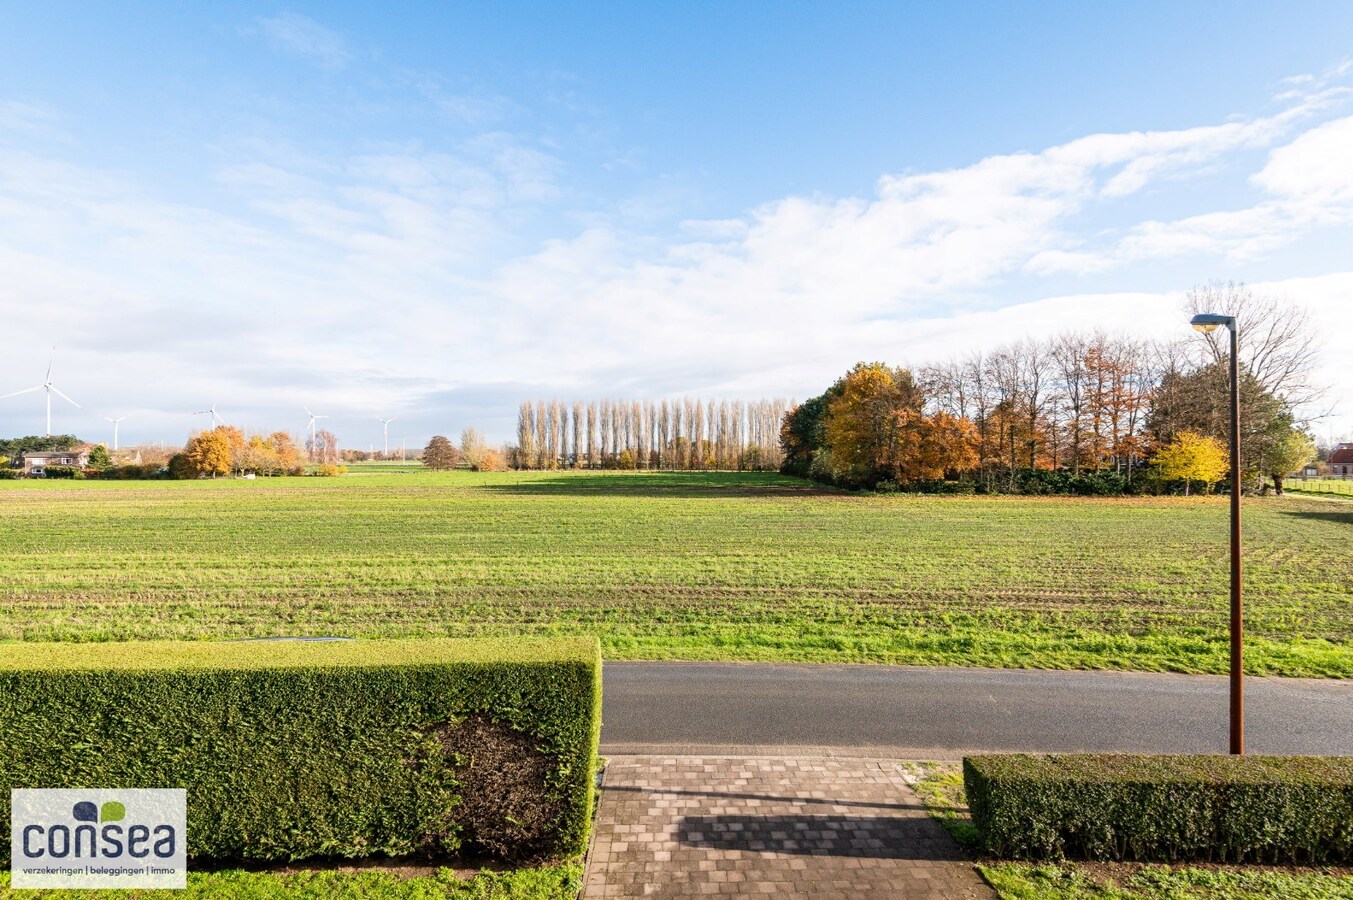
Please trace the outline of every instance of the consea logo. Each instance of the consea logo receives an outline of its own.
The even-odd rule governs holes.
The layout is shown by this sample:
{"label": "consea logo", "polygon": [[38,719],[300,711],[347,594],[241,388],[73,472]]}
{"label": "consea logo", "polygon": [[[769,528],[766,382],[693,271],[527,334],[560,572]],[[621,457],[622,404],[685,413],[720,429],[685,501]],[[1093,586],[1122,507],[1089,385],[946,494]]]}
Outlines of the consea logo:
{"label": "consea logo", "polygon": [[17,888],[182,888],[186,886],[186,792],[181,789],[75,790],[62,789],[16,789],[12,791],[12,887]]}

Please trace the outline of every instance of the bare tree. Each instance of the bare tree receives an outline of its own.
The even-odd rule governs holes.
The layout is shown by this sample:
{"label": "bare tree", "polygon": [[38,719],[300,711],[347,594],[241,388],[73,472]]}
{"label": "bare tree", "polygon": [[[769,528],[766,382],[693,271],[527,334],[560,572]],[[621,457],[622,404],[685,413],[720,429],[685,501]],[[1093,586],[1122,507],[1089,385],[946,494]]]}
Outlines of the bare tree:
{"label": "bare tree", "polygon": [[313,460],[321,464],[337,464],[339,457],[338,440],[332,431],[321,429],[315,433],[313,444],[308,445]]}
{"label": "bare tree", "polygon": [[696,444],[699,438],[699,427],[697,423],[701,414],[698,403],[687,396],[683,401],[683,414],[685,422],[685,444],[681,466],[685,469],[695,468],[696,452]]}
{"label": "bare tree", "polygon": [[1019,341],[1015,346],[1015,353],[1023,359],[1020,369],[1023,412],[1026,419],[1027,431],[1028,466],[1031,470],[1037,468],[1038,455],[1042,438],[1043,417],[1049,400],[1050,364],[1046,345],[1035,340]]}
{"label": "bare tree", "polygon": [[933,412],[944,412],[956,417],[969,418],[966,389],[968,383],[964,376],[963,365],[954,359],[944,363],[924,366],[917,370],[916,380]]}
{"label": "bare tree", "polygon": [[461,459],[472,469],[476,471],[482,471],[488,468],[487,463],[488,455],[491,451],[482,434],[475,427],[467,427],[462,431],[461,440]]}
{"label": "bare tree", "polygon": [[600,463],[600,449],[598,445],[598,419],[596,402],[588,402],[587,407],[587,463],[590,468],[597,468]]}
{"label": "bare tree", "polygon": [[613,447],[611,443],[612,423],[611,424],[612,414],[611,403],[607,400],[602,400],[600,406],[599,426],[600,430],[600,465],[605,466],[613,453]]}
{"label": "bare tree", "polygon": [[963,363],[962,377],[966,385],[965,394],[972,399],[975,416],[974,422],[979,436],[979,469],[986,473],[993,453],[991,426],[991,414],[996,402],[987,374],[989,367],[985,356],[979,352],[970,355]]}
{"label": "bare tree", "polygon": [[535,417],[536,433],[535,443],[536,451],[535,468],[540,469],[546,469],[549,456],[549,420],[547,404],[542,400],[536,402],[536,413]]}
{"label": "bare tree", "polygon": [[628,417],[627,413],[628,405],[621,401],[611,401],[611,437],[612,463],[617,463],[628,443],[625,439],[625,423]]}
{"label": "bare tree", "polygon": [[1050,347],[1050,354],[1056,369],[1067,418],[1065,422],[1069,446],[1069,453],[1073,474],[1079,475],[1082,458],[1082,438],[1086,397],[1086,357],[1089,341],[1083,334],[1069,332],[1061,335],[1053,341]]}
{"label": "bare tree", "polygon": [[706,415],[704,403],[697,397],[694,408],[694,434],[691,449],[691,468],[698,469],[705,468],[707,435],[706,426]]}
{"label": "bare tree", "polygon": [[535,432],[536,434],[534,409],[530,401],[524,401],[520,404],[517,429],[518,450],[517,457],[517,464],[519,468],[533,468],[536,462]]}
{"label": "bare tree", "polygon": [[644,419],[644,405],[639,401],[632,401],[630,410],[633,432],[633,454],[636,468],[647,468],[647,431]]}
{"label": "bare tree", "polygon": [[646,419],[648,434],[649,460],[649,467],[656,469],[661,468],[661,447],[659,433],[658,408],[654,401],[646,401]]}
{"label": "bare tree", "polygon": [[[1324,390],[1312,383],[1311,376],[1318,361],[1319,344],[1308,310],[1273,294],[1259,293],[1243,283],[1213,282],[1189,291],[1186,301],[1189,314],[1216,313],[1236,316],[1241,326],[1240,360],[1263,388],[1291,408],[1308,407],[1322,397]],[[1206,359],[1212,362],[1225,362],[1229,355],[1229,335],[1223,328],[1210,333],[1199,334],[1197,339]]]}
{"label": "bare tree", "polygon": [[674,468],[671,456],[671,406],[665,397],[661,402],[659,409],[658,422],[658,465],[662,468]]}
{"label": "bare tree", "polygon": [[572,405],[572,468],[581,468],[584,463],[584,455],[581,432],[583,425],[583,403],[576,400]]}
{"label": "bare tree", "polygon": [[1000,413],[998,441],[1000,459],[1009,476],[1009,483],[1013,488],[1015,472],[1018,466],[1018,442],[1017,425],[1022,423],[1022,419],[1017,421],[1018,412],[1022,406],[1023,369],[1024,359],[1017,346],[1005,346],[995,350],[987,358],[987,378],[996,391],[997,409]]}

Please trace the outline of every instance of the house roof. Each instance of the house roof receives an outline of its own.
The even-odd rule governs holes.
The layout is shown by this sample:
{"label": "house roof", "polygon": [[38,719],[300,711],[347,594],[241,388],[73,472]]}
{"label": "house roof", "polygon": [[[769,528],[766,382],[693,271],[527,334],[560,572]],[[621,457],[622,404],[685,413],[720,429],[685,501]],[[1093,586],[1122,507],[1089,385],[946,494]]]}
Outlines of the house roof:
{"label": "house roof", "polygon": [[1331,455],[1329,459],[1330,463],[1340,464],[1353,463],[1353,444],[1341,444]]}
{"label": "house roof", "polygon": [[71,448],[63,450],[31,451],[22,451],[20,455],[21,459],[30,459],[54,457],[69,456],[77,456],[82,454],[86,454],[92,451],[94,445],[82,444]]}

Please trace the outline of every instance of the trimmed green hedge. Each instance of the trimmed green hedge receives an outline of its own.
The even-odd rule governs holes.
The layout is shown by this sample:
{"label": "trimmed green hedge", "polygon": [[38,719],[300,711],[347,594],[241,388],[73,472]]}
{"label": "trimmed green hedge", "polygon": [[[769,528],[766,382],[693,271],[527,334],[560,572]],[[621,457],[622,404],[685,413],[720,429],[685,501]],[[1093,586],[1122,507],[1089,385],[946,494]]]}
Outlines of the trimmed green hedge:
{"label": "trimmed green hedge", "polygon": [[988,851],[998,856],[1041,859],[1073,856],[1099,859],[1291,862],[1353,862],[1353,757],[1175,756],[1100,755],[977,756],[964,759],[964,780],[969,807]]}
{"label": "trimmed green hedge", "polygon": [[[295,860],[305,858],[452,853],[466,844],[510,857],[570,856],[584,850],[594,796],[594,772],[600,725],[601,654],[594,639],[492,641],[435,639],[340,642],[155,642],[76,644],[0,643],[0,820],[8,821],[11,787],[184,787],[188,793],[188,850],[197,859]],[[4,841],[0,863],[8,866],[8,841]]]}

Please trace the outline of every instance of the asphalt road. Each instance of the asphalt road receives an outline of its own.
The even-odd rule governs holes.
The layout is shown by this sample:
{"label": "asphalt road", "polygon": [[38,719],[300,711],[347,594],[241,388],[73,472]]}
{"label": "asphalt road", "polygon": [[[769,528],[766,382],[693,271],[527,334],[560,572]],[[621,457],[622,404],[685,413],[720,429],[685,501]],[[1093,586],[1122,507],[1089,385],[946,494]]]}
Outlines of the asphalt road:
{"label": "asphalt road", "polygon": [[[975,751],[1227,752],[1228,681],[1223,677],[1125,673],[784,664],[608,662],[604,668],[603,753],[820,753],[944,759]],[[1353,755],[1353,681],[1246,678],[1246,753]]]}

